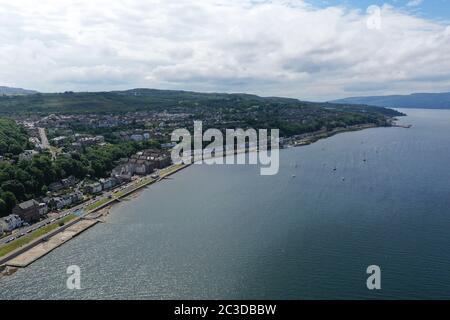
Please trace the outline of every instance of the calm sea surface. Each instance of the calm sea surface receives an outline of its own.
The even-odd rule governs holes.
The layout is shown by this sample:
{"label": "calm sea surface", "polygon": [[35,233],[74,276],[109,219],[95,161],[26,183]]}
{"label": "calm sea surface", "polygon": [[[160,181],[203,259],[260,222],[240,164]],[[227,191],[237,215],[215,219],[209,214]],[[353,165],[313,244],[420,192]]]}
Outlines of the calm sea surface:
{"label": "calm sea surface", "polygon": [[[450,111],[403,110],[410,115],[401,122],[414,125],[412,129],[380,128],[341,134],[306,147],[288,149],[281,152],[281,169],[277,176],[260,176],[257,166],[193,166],[176,174],[173,178],[149,187],[138,198],[115,206],[105,224],[100,224],[59,248],[29,267],[9,277],[0,279],[0,299],[73,299],[127,298],[136,299],[248,299],[435,298],[450,298]],[[366,268],[374,263],[382,269],[382,291],[374,292],[366,289]],[[70,265],[80,265],[82,291],[66,290],[66,268]]]}

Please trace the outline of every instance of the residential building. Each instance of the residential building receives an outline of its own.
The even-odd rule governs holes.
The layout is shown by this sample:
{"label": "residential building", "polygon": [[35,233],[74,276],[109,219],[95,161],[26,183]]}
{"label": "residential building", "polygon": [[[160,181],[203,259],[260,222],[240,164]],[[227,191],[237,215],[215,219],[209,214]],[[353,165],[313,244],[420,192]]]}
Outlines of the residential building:
{"label": "residential building", "polygon": [[91,184],[86,187],[86,191],[91,194],[96,194],[101,192],[102,190],[102,185],[99,183],[95,183]]}
{"label": "residential building", "polygon": [[25,150],[24,152],[19,155],[19,161],[31,161],[34,155],[38,154],[38,152],[34,150]]}
{"label": "residential building", "polygon": [[53,139],[52,140],[52,141],[54,145],[59,147],[63,145],[64,145],[64,144],[67,140],[68,138],[65,136],[60,136],[58,137],[57,137]]}
{"label": "residential building", "polygon": [[113,188],[117,185],[119,184],[119,182],[117,178],[113,177],[105,179],[100,179],[100,182],[102,186],[103,190],[109,190]]}
{"label": "residential building", "polygon": [[133,174],[131,172],[127,171],[125,172],[124,172],[121,174],[112,176],[115,178],[119,181],[119,185],[121,183],[126,183],[132,181],[132,178]]}
{"label": "residential building", "polygon": [[50,190],[52,192],[56,192],[61,190],[65,187],[64,186],[61,182],[58,182],[60,181],[52,183],[48,186],[48,190]]}
{"label": "residential building", "polygon": [[73,203],[73,199],[71,195],[69,194],[62,196],[63,207],[69,206]]}
{"label": "residential building", "polygon": [[40,218],[39,207],[39,203],[35,200],[34,199],[19,204],[14,207],[12,211],[13,214],[17,215],[23,220],[26,222],[31,222],[38,221]]}
{"label": "residential building", "polygon": [[81,191],[77,191],[72,193],[69,195],[71,197],[72,201],[73,204],[81,202],[84,200],[84,195]]}
{"label": "residential building", "polygon": [[135,160],[135,173],[138,175],[146,175],[148,172],[149,167],[149,163],[145,160]]}
{"label": "residential building", "polygon": [[77,139],[77,143],[78,143],[83,147],[91,146],[92,145],[104,143],[105,140],[103,136],[97,136],[93,137],[89,136],[88,137],[84,137]]}
{"label": "residential building", "polygon": [[54,197],[51,202],[53,207],[57,209],[58,210],[62,209],[63,207],[64,209],[65,204],[64,200],[60,197]]}
{"label": "residential building", "polygon": [[42,215],[46,215],[48,213],[49,209],[47,203],[43,202],[41,203],[39,203],[39,213],[42,217]]}
{"label": "residential building", "polygon": [[52,200],[52,206],[59,210],[60,210],[66,207],[80,202],[84,200],[84,196],[82,192],[78,191],[64,195],[60,197],[54,197]]}
{"label": "residential building", "polygon": [[61,180],[61,182],[64,188],[67,188],[75,185],[76,184],[76,180],[74,176],[69,176],[68,178],[64,179]]}
{"label": "residential building", "polygon": [[39,202],[42,203],[49,205],[50,201],[51,203],[52,198],[50,197],[44,197],[40,199]]}
{"label": "residential building", "polygon": [[113,169],[112,176],[120,177],[125,176],[130,179],[132,175],[146,175],[152,173],[155,169],[159,169],[164,168],[170,165],[172,161],[168,152],[157,150],[150,149],[139,152],[134,155],[129,159],[121,159],[120,163],[117,167]]}
{"label": "residential building", "polygon": [[134,173],[134,167],[131,163],[127,162],[131,160],[128,159],[126,163],[123,163],[115,167],[112,171],[112,176],[118,176],[131,174],[132,176]]}
{"label": "residential building", "polygon": [[3,232],[10,232],[22,226],[23,222],[23,221],[19,216],[15,214],[12,214],[8,216],[0,219],[0,230],[1,228],[0,234]]}

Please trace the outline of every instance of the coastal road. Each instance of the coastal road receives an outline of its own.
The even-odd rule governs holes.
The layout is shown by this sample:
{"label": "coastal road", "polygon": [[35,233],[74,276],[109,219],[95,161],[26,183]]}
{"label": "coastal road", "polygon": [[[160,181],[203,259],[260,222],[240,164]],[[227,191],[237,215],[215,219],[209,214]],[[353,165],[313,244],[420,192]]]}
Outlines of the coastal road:
{"label": "coastal road", "polygon": [[1,239],[0,242],[0,247],[7,244],[8,241],[13,238],[15,239],[19,239],[23,236],[31,233],[47,225],[54,223],[58,223],[60,219],[68,215],[73,213],[78,210],[84,209],[91,204],[93,200],[88,201],[80,204],[76,206],[58,213],[53,214],[52,216],[32,225],[14,230],[12,234]]}
{"label": "coastal road", "polygon": [[84,210],[82,217],[86,217],[89,216],[89,212],[87,212],[87,208],[92,204],[106,199],[113,199],[113,193],[119,191],[127,191],[133,188],[134,185],[140,182],[142,178],[137,180],[133,181],[128,184],[119,187],[111,191],[105,192],[101,195],[80,204],[58,213],[54,213],[49,217],[39,222],[32,225],[14,230],[12,234],[1,239],[0,240],[0,248],[5,245],[37,230],[47,225],[54,223],[58,223],[58,221],[68,215],[80,210]]}
{"label": "coastal road", "polygon": [[50,144],[49,143],[46,133],[45,128],[38,128],[39,133],[41,141],[41,145],[42,144],[44,149],[48,149],[51,153],[54,160],[56,158],[56,154],[55,153],[52,149]]}
{"label": "coastal road", "polygon": [[142,177],[107,192],[105,192],[93,199],[87,201],[64,211],[52,215],[52,216],[33,225],[15,230],[12,235],[5,237],[0,240],[0,248],[7,244],[6,242],[10,243],[17,240],[27,234],[29,234],[49,224],[58,223],[60,219],[79,210],[84,210],[80,217],[85,218],[89,218],[92,210],[88,210],[88,207],[97,202],[102,202],[109,199],[112,202],[116,201],[115,198],[120,194],[126,194],[131,193],[140,188],[148,183],[158,181],[167,176],[183,168],[176,165],[173,165],[164,169],[155,171],[152,175],[157,174],[160,179],[154,179],[150,175]]}

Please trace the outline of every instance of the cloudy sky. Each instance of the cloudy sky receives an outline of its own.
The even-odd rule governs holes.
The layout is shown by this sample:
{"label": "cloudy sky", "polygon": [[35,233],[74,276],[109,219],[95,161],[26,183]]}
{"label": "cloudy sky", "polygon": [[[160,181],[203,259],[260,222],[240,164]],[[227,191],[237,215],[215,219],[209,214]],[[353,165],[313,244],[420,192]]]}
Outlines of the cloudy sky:
{"label": "cloudy sky", "polygon": [[102,0],[0,0],[0,85],[22,87],[46,92],[65,91],[91,91],[125,89],[140,87],[225,92],[241,92],[292,97],[320,101],[349,96],[400,93],[450,91],[450,0],[388,0],[384,1],[286,0],[133,0],[126,1]]}

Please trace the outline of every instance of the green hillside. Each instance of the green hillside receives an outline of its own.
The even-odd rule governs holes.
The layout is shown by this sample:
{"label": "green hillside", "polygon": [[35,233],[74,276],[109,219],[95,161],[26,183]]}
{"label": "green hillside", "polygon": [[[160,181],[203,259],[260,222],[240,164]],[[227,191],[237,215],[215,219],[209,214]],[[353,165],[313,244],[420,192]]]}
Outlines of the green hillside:
{"label": "green hillside", "polygon": [[76,93],[70,92],[46,94],[37,94],[21,96],[0,96],[0,114],[13,116],[32,114],[69,113],[119,113],[149,110],[156,111],[168,110],[173,111],[207,111],[216,108],[233,108],[239,110],[255,106],[264,107],[271,107],[279,109],[290,108],[314,108],[318,109],[329,108],[346,112],[351,111],[361,113],[376,113],[394,116],[400,114],[389,109],[360,106],[353,106],[350,110],[341,105],[305,102],[294,99],[271,97],[265,98],[254,95],[243,94],[199,93],[194,92],[146,89],[135,89],[126,91],[104,92],[84,92]]}

